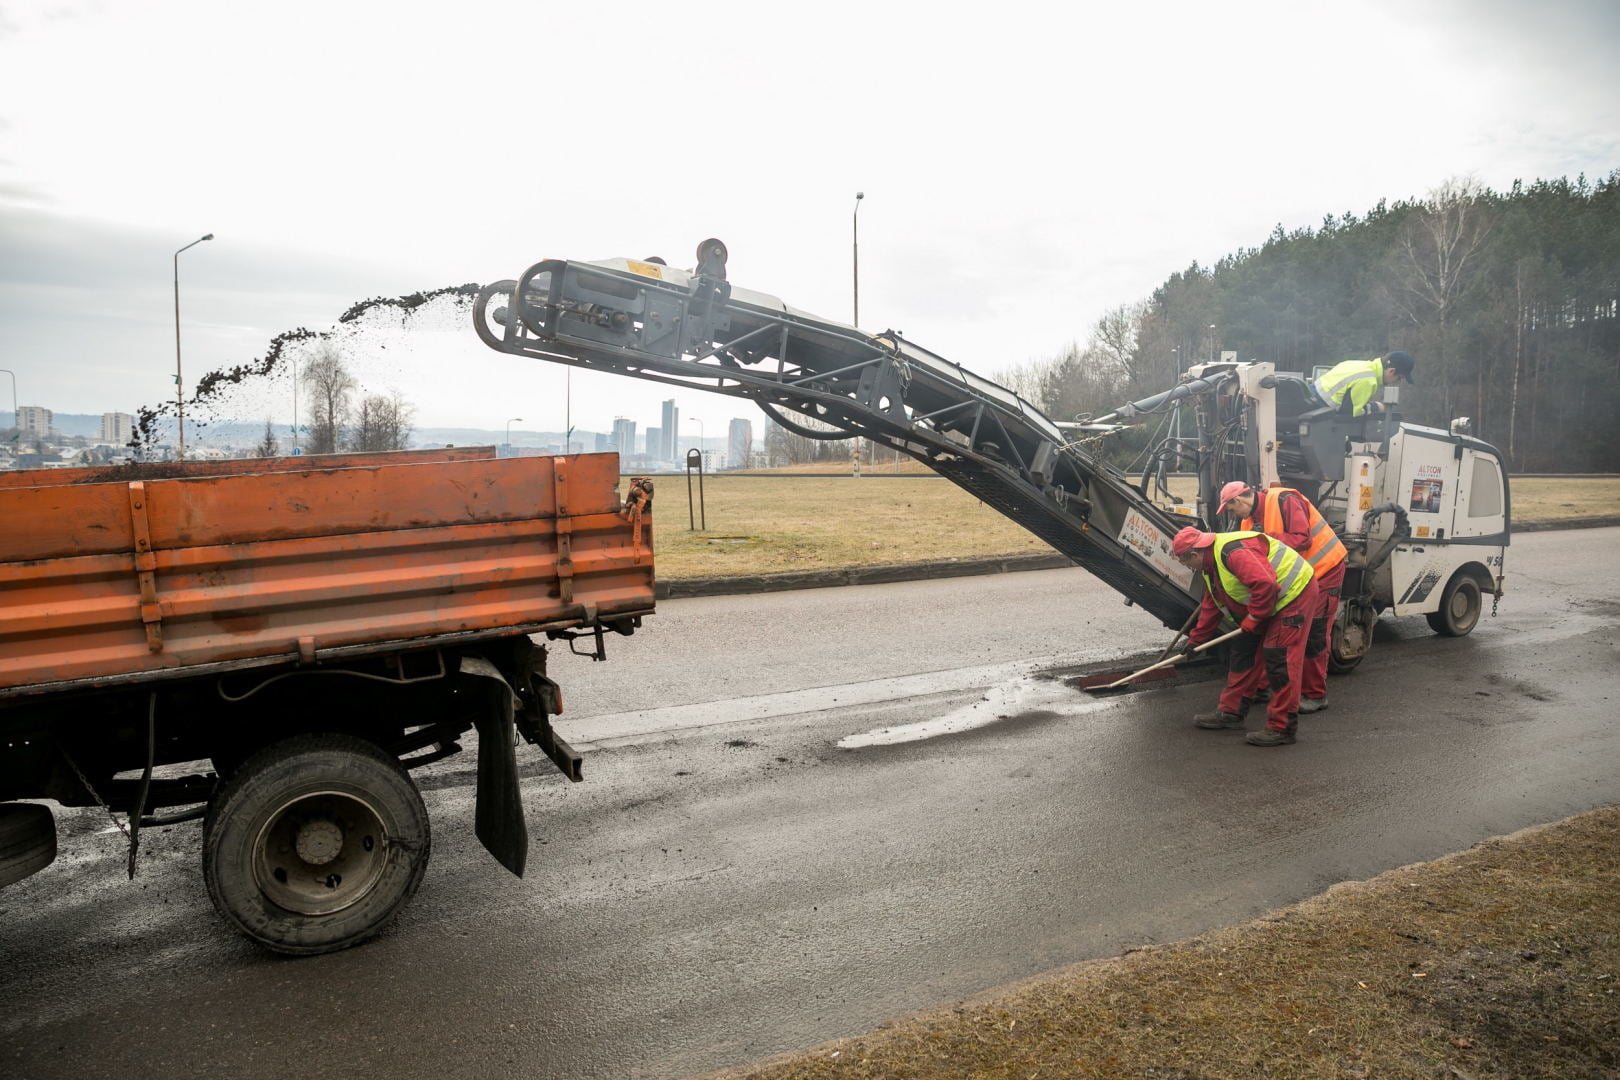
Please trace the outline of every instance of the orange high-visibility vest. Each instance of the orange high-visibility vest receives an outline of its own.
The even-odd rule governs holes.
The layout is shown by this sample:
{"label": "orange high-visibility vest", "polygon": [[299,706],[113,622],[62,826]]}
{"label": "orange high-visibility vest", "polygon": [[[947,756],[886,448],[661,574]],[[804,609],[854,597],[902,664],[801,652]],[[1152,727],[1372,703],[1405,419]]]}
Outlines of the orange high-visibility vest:
{"label": "orange high-visibility vest", "polygon": [[[1302,500],[1307,510],[1309,526],[1307,548],[1300,553],[1307,561],[1316,575],[1320,576],[1347,558],[1347,550],[1329,525],[1311,502],[1295,489],[1280,487],[1265,488],[1263,519],[1259,532],[1278,538],[1284,530],[1279,495],[1292,492]],[[1252,517],[1247,517],[1239,525],[1239,529],[1247,531],[1255,528]]]}

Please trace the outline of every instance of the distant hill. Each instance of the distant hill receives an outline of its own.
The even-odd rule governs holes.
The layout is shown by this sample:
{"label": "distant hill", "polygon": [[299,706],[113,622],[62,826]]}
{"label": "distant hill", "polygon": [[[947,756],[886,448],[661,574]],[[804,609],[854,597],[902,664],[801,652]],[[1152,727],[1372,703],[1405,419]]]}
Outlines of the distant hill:
{"label": "distant hill", "polygon": [[[102,414],[53,413],[53,425],[57,431],[66,436],[81,436],[92,438],[99,436]],[[0,411],[0,428],[10,428],[16,425],[15,416],[10,410]]]}

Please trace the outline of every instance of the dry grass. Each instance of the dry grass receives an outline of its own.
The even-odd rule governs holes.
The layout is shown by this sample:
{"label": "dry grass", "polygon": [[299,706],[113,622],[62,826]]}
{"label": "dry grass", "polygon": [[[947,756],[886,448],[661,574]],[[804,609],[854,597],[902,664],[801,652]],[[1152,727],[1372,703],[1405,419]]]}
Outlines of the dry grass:
{"label": "dry grass", "polygon": [[[705,479],[708,529],[689,531],[686,486],[680,477],[659,478],[654,550],[660,577],[667,580],[969,558],[1049,551],[1049,547],[949,482],[927,474],[894,479],[728,474]],[[1515,521],[1541,520],[1620,513],[1620,478],[1540,479],[1516,479],[1513,490]],[[1196,492],[1193,480],[1172,481],[1172,491],[1188,499]]]}
{"label": "dry grass", "polygon": [[1620,477],[1542,478],[1530,477],[1511,479],[1512,513],[1515,521],[1545,521],[1620,513]]}
{"label": "dry grass", "polygon": [[930,477],[891,479],[724,476],[705,480],[708,530],[690,532],[686,488],[681,478],[662,478],[657,491],[654,554],[661,579],[753,574],[1049,551],[1047,545],[949,482]]}
{"label": "dry grass", "polygon": [[900,1019],[873,1033],[723,1074],[729,1080],[905,1080],[1031,1080],[1038,1077],[1243,1078],[1251,1077],[1436,1078],[1601,1078],[1620,1073],[1620,808],[1609,807],[1438,860],[1389,872],[1369,882],[1349,884],[1253,923],[1116,959],[1081,964],[948,1008]]}

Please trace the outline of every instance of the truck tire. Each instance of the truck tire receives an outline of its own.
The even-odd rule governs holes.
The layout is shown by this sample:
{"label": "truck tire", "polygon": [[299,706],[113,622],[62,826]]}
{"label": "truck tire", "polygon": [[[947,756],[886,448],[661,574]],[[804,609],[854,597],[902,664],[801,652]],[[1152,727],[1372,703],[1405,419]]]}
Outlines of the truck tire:
{"label": "truck tire", "polygon": [[9,803],[0,805],[0,887],[15,883],[50,865],[57,853],[54,817],[50,809],[43,805],[28,803]]}
{"label": "truck tire", "polygon": [[273,951],[294,955],[311,955],[343,949],[365,940],[385,928],[414,893],[425,871],[430,851],[429,820],[419,792],[400,763],[372,743],[344,734],[297,736],[261,749],[233,770],[210,803],[204,823],[202,869],[208,893],[216,909],[242,933]]}
{"label": "truck tire", "polygon": [[1482,591],[1477,580],[1465,571],[1460,571],[1449,581],[1442,594],[1439,611],[1425,615],[1433,632],[1444,636],[1457,637],[1466,636],[1474,629],[1482,612]]}

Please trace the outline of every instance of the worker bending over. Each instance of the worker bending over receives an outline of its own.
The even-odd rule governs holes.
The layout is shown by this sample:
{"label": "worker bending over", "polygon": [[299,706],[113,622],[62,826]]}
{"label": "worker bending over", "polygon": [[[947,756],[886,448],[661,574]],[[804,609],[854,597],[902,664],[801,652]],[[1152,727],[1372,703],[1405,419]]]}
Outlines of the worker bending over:
{"label": "worker bending over", "polygon": [[1257,490],[1240,481],[1231,481],[1220,490],[1218,513],[1230,513],[1241,520],[1236,527],[1241,531],[1257,530],[1278,540],[1304,557],[1312,570],[1318,593],[1318,609],[1313,613],[1305,647],[1299,713],[1311,713],[1327,707],[1326,681],[1331,631],[1339,609],[1341,589],[1345,573],[1346,548],[1312,503],[1299,491],[1279,485]]}
{"label": "worker bending over", "polygon": [[1179,531],[1172,540],[1172,553],[1183,565],[1202,573],[1206,590],[1188,644],[1189,650],[1214,637],[1224,612],[1233,616],[1242,632],[1231,645],[1228,676],[1215,712],[1194,716],[1196,726],[1207,729],[1241,729],[1261,683],[1269,679],[1271,689],[1266,729],[1246,735],[1249,745],[1268,747],[1295,743],[1307,625],[1318,604],[1311,568],[1303,557],[1279,541],[1258,532],[1210,533],[1188,527]]}
{"label": "worker bending over", "polygon": [[[1346,361],[1334,366],[1314,381],[1315,391],[1324,404],[1331,405],[1352,416],[1363,416],[1382,385],[1404,381],[1413,385],[1414,360],[1407,352],[1394,351],[1381,358]],[[1375,404],[1374,409],[1382,407]]]}

